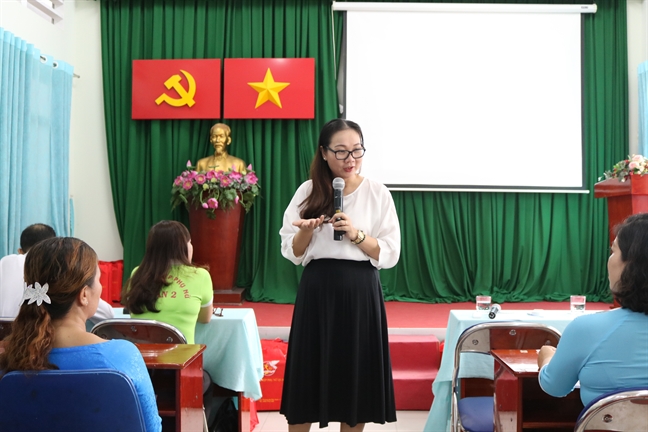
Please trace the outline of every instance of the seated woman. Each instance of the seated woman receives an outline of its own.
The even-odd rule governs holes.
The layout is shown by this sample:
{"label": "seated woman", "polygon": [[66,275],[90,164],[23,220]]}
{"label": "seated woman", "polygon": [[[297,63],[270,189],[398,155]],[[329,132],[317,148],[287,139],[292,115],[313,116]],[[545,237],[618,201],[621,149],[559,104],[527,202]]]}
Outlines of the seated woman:
{"label": "seated woman", "polygon": [[0,370],[7,372],[19,370],[38,370],[111,369],[120,371],[130,377],[137,391],[143,411],[147,432],[161,431],[161,422],[151,381],[141,354],[133,343],[123,340],[107,341],[86,331],[86,321],[95,314],[102,290],[97,256],[93,249],[82,241],[74,238],[57,237],[44,240],[33,246],[26,258],[24,270],[25,292],[20,310],[13,324],[11,335],[6,338],[5,352],[0,357]]}
{"label": "seated woman", "polygon": [[[192,264],[193,249],[189,232],[183,224],[176,221],[161,221],[150,229],[143,259],[140,265],[134,269],[123,290],[122,301],[133,318],[157,320],[173,325],[181,331],[189,344],[195,344],[195,327],[197,322],[208,323],[213,313],[213,291],[211,277],[208,271]],[[212,409],[212,401],[210,391],[212,382],[208,373],[203,370],[203,400],[208,420]]]}
{"label": "seated woman", "polygon": [[189,344],[194,344],[195,327],[197,322],[206,323],[210,321],[213,311],[213,291],[211,277],[206,270],[191,263],[193,249],[189,232],[183,224],[175,221],[161,221],[151,228],[148,236],[145,253],[140,266],[134,269],[130,279],[126,283],[122,297],[124,304],[130,311],[133,318],[158,320],[173,325],[183,333]]}
{"label": "seated woman", "polygon": [[604,394],[626,388],[648,386],[648,214],[639,214],[628,217],[617,229],[617,236],[612,246],[608,264],[609,281],[612,292],[622,307],[606,312],[586,315],[576,318],[567,326],[557,347],[543,346],[538,356],[539,379],[542,389],[552,396],[561,397],[571,392],[576,383],[580,380],[580,396],[584,405]]}

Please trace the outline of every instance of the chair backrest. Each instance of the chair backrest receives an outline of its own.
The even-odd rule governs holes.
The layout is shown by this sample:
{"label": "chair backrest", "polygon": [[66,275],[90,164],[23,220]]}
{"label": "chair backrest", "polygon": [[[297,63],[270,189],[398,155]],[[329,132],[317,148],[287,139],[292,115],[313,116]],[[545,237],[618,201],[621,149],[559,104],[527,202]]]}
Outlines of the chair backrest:
{"label": "chair backrest", "polygon": [[169,324],[154,320],[132,319],[127,318],[123,319],[114,318],[102,321],[94,326],[90,332],[104,339],[110,340],[115,339],[125,339],[135,343],[155,343],[186,344],[187,340],[180,330]]}
{"label": "chair backrest", "polygon": [[0,381],[0,431],[29,432],[43,430],[54,432],[87,431],[102,432],[124,431],[135,432],[146,432],[145,423],[137,392],[131,380],[124,374],[118,371],[105,369],[93,369],[89,370],[77,370],[15,371],[5,374]]}
{"label": "chair backrest", "polygon": [[604,395],[596,399],[586,406],[579,416],[575,428],[575,432],[598,431],[643,431],[648,430],[648,388],[639,388],[635,389],[626,389]]}
{"label": "chair backrest", "polygon": [[502,322],[482,323],[469,327],[460,336],[455,351],[455,364],[459,354],[465,352],[473,352],[485,354],[490,354],[491,349],[538,349],[544,345],[556,346],[561,336],[560,332],[554,328],[540,323],[514,322]]}
{"label": "chair backrest", "polygon": [[13,322],[13,318],[0,318],[0,340],[4,340],[11,332]]}
{"label": "chair backrest", "polygon": [[533,323],[516,321],[487,322],[474,325],[464,330],[458,339],[454,354],[454,363],[452,379],[451,420],[451,426],[454,431],[459,430],[459,420],[458,405],[460,388],[459,387],[459,378],[462,353],[475,353],[489,355],[492,349],[538,349],[544,345],[557,346],[561,334],[556,328],[539,323]]}

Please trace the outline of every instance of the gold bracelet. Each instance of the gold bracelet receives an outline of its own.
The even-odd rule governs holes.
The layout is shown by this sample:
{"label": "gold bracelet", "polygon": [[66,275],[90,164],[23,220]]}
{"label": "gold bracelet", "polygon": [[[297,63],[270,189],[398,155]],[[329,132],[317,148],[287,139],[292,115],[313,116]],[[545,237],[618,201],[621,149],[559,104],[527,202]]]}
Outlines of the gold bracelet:
{"label": "gold bracelet", "polygon": [[352,244],[357,245],[361,243],[365,240],[366,237],[364,232],[362,230],[358,230],[358,234],[356,239],[351,241]]}

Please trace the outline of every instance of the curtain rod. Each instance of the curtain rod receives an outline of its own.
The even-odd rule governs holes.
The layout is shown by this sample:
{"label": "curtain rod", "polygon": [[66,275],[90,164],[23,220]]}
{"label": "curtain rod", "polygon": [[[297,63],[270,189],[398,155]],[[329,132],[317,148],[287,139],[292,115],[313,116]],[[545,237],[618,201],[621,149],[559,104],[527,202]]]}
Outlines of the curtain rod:
{"label": "curtain rod", "polygon": [[[40,55],[40,59],[43,63],[47,61],[47,57],[43,55]],[[53,64],[52,64],[54,68],[58,67],[58,63],[55,61],[53,61]],[[80,75],[73,73],[73,77],[76,78],[80,78]]]}

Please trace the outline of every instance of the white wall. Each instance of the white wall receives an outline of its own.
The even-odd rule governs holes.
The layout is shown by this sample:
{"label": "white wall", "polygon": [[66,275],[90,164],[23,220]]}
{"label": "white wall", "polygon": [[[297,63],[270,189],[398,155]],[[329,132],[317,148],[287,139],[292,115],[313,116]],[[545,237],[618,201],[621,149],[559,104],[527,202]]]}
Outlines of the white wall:
{"label": "white wall", "polygon": [[75,70],[80,76],[76,83],[73,93],[71,134],[70,193],[73,197],[75,209],[75,235],[90,244],[97,252],[101,260],[112,261],[123,258],[123,249],[119,236],[114,212],[108,167],[103,101],[103,91],[101,63],[100,9],[99,1],[89,0],[82,1],[76,0],[65,5],[73,4],[75,8],[75,31],[74,46],[76,56],[74,64]]}
{"label": "white wall", "polygon": [[0,0],[0,26],[8,31],[32,44],[44,54],[51,55],[58,59],[73,64],[73,52],[71,42],[74,36],[75,9],[66,5],[64,9],[65,19],[55,26],[23,5],[20,0]]}
{"label": "white wall", "polygon": [[[74,235],[89,243],[97,252],[101,260],[110,261],[123,258],[123,251],[116,226],[109,178],[103,110],[103,98],[101,64],[100,21],[99,1],[91,0],[65,1],[63,21],[54,25],[24,7],[19,0],[0,0],[0,26],[40,48],[42,52],[72,64],[80,78],[74,78],[71,133],[70,192],[74,199],[75,211]],[[637,66],[648,59],[648,0],[627,0],[628,16],[628,33],[630,134],[629,153],[637,152],[638,136]]]}

